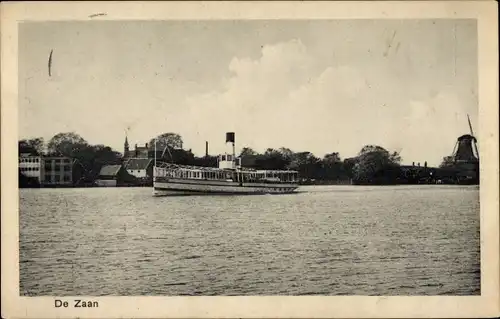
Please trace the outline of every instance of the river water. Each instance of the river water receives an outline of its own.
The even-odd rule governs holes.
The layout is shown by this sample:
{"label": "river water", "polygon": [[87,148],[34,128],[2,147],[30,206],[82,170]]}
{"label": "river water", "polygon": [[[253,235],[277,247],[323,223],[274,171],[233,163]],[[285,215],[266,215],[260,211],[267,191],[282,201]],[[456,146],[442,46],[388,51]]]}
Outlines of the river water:
{"label": "river water", "polygon": [[284,195],[234,196],[151,197],[151,188],[25,189],[20,189],[20,294],[24,296],[59,296],[82,295],[96,296],[181,295],[480,295],[479,188],[472,186],[452,186],[426,185],[369,187],[353,186],[319,186],[301,187],[298,194]]}

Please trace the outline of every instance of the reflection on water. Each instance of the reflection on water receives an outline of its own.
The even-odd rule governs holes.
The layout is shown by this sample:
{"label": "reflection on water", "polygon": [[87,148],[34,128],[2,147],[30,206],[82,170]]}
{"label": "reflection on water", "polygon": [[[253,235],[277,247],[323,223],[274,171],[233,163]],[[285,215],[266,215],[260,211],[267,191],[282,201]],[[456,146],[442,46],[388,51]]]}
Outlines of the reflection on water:
{"label": "reflection on water", "polygon": [[479,187],[432,186],[361,187],[349,186],[320,186],[302,187],[303,192],[293,195],[152,197],[150,188],[32,189],[20,189],[20,293],[26,296],[55,295],[59,296],[84,295],[313,295],[480,295],[479,200]]}

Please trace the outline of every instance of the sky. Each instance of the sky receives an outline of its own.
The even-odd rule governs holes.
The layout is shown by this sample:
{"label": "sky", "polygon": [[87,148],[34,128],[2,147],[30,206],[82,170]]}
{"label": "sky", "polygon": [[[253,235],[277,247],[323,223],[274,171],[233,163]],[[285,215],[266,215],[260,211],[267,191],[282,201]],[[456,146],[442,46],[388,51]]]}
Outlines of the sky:
{"label": "sky", "polygon": [[[185,147],[202,156],[208,140],[211,155],[225,151],[225,132],[236,132],[236,148],[249,147],[261,152],[269,148],[287,147],[295,151],[309,151],[320,157],[332,152],[339,152],[342,158],[355,156],[364,145],[374,144],[400,153],[404,163],[427,161],[429,165],[438,165],[444,156],[451,155],[458,136],[469,133],[468,113],[477,136],[478,110],[477,29],[475,20],[293,20],[131,21],[23,22],[19,28],[19,138],[43,137],[46,141],[59,132],[76,132],[91,144],[105,144],[122,153],[126,133],[131,145],[145,143],[160,133],[175,132],[182,136]],[[48,73],[48,58],[52,49],[51,77]]]}

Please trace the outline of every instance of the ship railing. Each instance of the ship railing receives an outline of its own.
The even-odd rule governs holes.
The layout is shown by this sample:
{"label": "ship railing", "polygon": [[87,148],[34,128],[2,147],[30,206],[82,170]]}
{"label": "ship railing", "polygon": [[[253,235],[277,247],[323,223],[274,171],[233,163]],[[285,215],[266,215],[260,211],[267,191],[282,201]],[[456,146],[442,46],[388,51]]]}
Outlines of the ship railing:
{"label": "ship railing", "polygon": [[220,171],[220,169],[215,167],[205,167],[197,166],[185,165],[168,163],[160,162],[161,163],[157,163],[155,167],[170,170],[182,169],[186,170],[209,171]]}
{"label": "ship railing", "polygon": [[[207,167],[188,165],[177,164],[162,162],[157,162],[156,165],[157,168],[172,169],[188,169],[192,170],[213,171],[219,171],[224,169],[216,167]],[[239,172],[250,173],[260,173],[269,175],[270,174],[298,174],[298,171],[292,170],[257,170],[250,168],[241,168]]]}
{"label": "ship railing", "polygon": [[[155,165],[155,176],[158,177],[173,178],[171,177],[182,178],[207,179],[214,179],[218,180],[232,178],[237,181],[272,184],[282,184],[298,182],[298,172],[291,170],[256,170],[250,169],[232,170],[222,169],[214,167],[204,167],[176,164],[160,162]],[[210,172],[209,176],[203,174],[200,172]]]}

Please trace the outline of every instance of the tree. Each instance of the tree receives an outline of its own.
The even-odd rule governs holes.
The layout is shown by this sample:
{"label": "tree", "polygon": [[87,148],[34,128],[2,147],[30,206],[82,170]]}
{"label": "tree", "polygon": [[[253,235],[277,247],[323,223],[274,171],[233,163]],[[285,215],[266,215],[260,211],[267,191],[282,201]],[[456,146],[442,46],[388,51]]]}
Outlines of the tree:
{"label": "tree", "polygon": [[157,150],[163,150],[168,146],[170,150],[177,149],[182,149],[183,145],[183,141],[181,136],[179,134],[170,132],[168,133],[164,133],[159,135],[155,138],[151,139],[148,145],[150,150],[154,150],[155,146],[155,139],[156,141],[156,146]]}
{"label": "tree", "polygon": [[400,158],[396,152],[392,154],[380,146],[368,145],[361,150],[353,167],[353,178],[356,183],[363,184],[383,184],[394,183],[399,176],[400,173],[399,168],[399,164]]}
{"label": "tree", "polygon": [[390,154],[390,161],[395,164],[400,164],[401,162],[401,157],[399,153],[398,152],[394,152]]}
{"label": "tree", "polygon": [[282,146],[279,150],[283,158],[289,161],[291,161],[293,157],[294,153],[291,149],[283,147]]}
{"label": "tree", "polygon": [[321,164],[322,164],[320,159],[316,157],[310,152],[297,152],[299,153],[294,153],[290,162],[287,166],[290,169],[298,171],[300,176],[304,178],[314,179],[320,177],[321,177]]}
{"label": "tree", "polygon": [[353,158],[348,158],[344,159],[343,164],[343,169],[348,178],[353,179],[354,177],[354,167],[358,161],[358,158],[356,157],[351,157]]}
{"label": "tree", "polygon": [[49,151],[54,155],[71,157],[71,158],[76,159],[83,169],[84,173],[84,179],[88,182],[95,181],[103,165],[120,164],[121,160],[121,154],[115,151],[110,147],[102,144],[96,145],[89,145],[86,140],[76,133],[71,132],[69,133],[58,133],[49,141],[48,146]]}
{"label": "tree", "polygon": [[95,159],[101,163],[108,164],[119,164],[121,159],[121,155],[119,152],[115,151],[110,147],[105,145],[100,144],[98,145],[94,145],[89,147],[88,151],[93,152],[91,153],[95,154]]}
{"label": "tree", "polygon": [[326,154],[323,159],[322,162],[321,172],[320,176],[322,180],[329,180],[329,181],[345,179],[347,178],[347,174],[345,173],[342,161],[338,152],[331,152],[333,153]]}
{"label": "tree", "polygon": [[98,176],[101,169],[104,165],[116,165],[121,163],[121,153],[114,151],[111,147],[103,145],[86,145],[79,145],[74,148],[73,155],[72,157],[77,160],[80,165],[82,166],[84,174],[84,179],[89,182],[94,181]]}
{"label": "tree", "polygon": [[323,162],[326,164],[333,164],[341,162],[341,160],[338,152],[331,152],[333,153],[326,154],[323,159]]}
{"label": "tree", "polygon": [[217,167],[218,161],[218,157],[216,156],[212,156],[208,155],[210,156],[196,157],[193,158],[193,162],[192,164],[196,166],[209,167]]}
{"label": "tree", "polygon": [[289,160],[285,159],[281,152],[277,150],[272,148],[268,148],[264,154],[257,156],[256,163],[257,167],[264,169],[275,170],[280,170],[284,169],[289,164]]}
{"label": "tree", "polygon": [[376,145],[365,145],[360,151],[358,155],[362,155],[375,152],[380,152],[385,154],[389,154],[389,152],[387,150],[380,146]]}
{"label": "tree", "polygon": [[445,157],[444,157],[442,162],[439,167],[442,168],[448,168],[454,166],[454,160],[452,156],[447,156]]}
{"label": "tree", "polygon": [[19,153],[31,153],[35,155],[39,155],[43,153],[44,149],[44,139],[41,137],[36,137],[38,138],[26,139],[20,140],[18,143],[18,147]]}
{"label": "tree", "polygon": [[240,157],[249,156],[253,156],[257,155],[257,151],[256,153],[252,148],[246,147],[245,147],[241,150],[240,155]]}
{"label": "tree", "polygon": [[59,155],[72,157],[82,149],[87,147],[88,143],[79,135],[73,132],[67,132],[65,133],[58,133],[48,142],[47,146],[50,153],[58,154]]}

